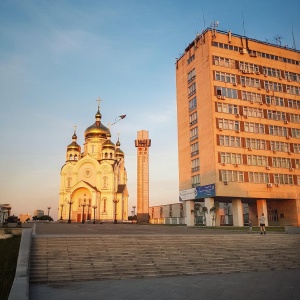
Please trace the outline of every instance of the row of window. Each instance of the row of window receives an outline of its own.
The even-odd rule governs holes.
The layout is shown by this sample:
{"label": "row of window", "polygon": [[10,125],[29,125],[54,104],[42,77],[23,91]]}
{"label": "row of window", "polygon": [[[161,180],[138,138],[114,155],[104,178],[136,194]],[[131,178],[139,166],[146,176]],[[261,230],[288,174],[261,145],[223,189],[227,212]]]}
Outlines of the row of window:
{"label": "row of window", "polygon": [[221,170],[220,173],[220,180],[227,183],[228,182],[242,182],[259,183],[263,183],[267,184],[271,183],[285,185],[300,185],[300,176],[296,176],[291,174],[274,174],[259,172],[247,172],[227,170]]}
{"label": "row of window", "polygon": [[[300,138],[300,128],[289,128],[281,126],[267,125],[259,123],[239,121],[227,119],[219,118],[217,120],[217,125],[219,130],[234,130],[237,132],[241,131],[262,134],[268,134],[278,136],[287,137]],[[195,136],[198,131],[197,127],[190,129],[191,138]]]}
{"label": "row of window", "polygon": [[284,78],[285,80],[290,81],[300,82],[300,74],[295,73],[283,70],[262,66],[256,64],[240,61],[231,60],[226,58],[215,56],[214,55],[213,60],[214,65],[222,66],[224,67],[237,69],[244,74],[253,74],[260,75],[261,73],[265,76],[275,77],[276,78],[280,79]]}
{"label": "row of window", "polygon": [[[285,92],[289,94],[295,95],[299,95],[300,93],[300,89],[298,86],[288,85],[276,82],[274,82],[266,80],[261,80],[257,78],[236,75],[224,72],[216,71],[214,71],[214,80],[228,83],[232,83],[234,85],[240,84],[245,87],[253,87],[259,89],[263,88],[267,91]],[[196,89],[196,86],[194,82],[193,84],[193,88]]]}
{"label": "row of window", "polygon": [[[216,105],[216,111],[222,113],[233,114],[237,116],[241,115],[245,117],[249,117],[264,118],[271,120],[282,121],[286,123],[290,122],[293,123],[300,123],[300,114],[287,113],[285,112],[274,110],[258,108],[259,107],[254,107],[240,106],[232,104],[226,103],[217,102]],[[193,119],[197,119],[197,112],[193,112],[190,116],[190,118],[193,114]]]}
{"label": "row of window", "polygon": [[[217,135],[217,144],[221,146],[240,148],[245,148],[249,150],[249,151],[254,150],[270,150],[275,152],[279,152],[292,153],[300,154],[300,144],[283,142],[277,141],[267,141],[262,139],[246,138],[224,135]],[[191,157],[195,156],[199,154],[199,146],[198,142],[193,142],[190,146]]]}
{"label": "row of window", "polygon": [[240,99],[251,102],[252,103],[257,103],[261,104],[266,103],[269,107],[271,104],[276,105],[283,106],[291,108],[300,109],[300,101],[278,97],[252,92],[236,90],[236,89],[229,88],[217,86],[215,88],[217,98],[220,99],[230,98],[235,99]]}
{"label": "row of window", "polygon": [[300,82],[300,74],[295,73],[277,69],[275,68],[267,67],[263,66],[263,67],[256,64],[249,63],[241,61],[239,61],[239,65],[238,67],[240,71],[244,74],[255,74],[260,75],[261,73],[265,76],[268,76],[277,78],[281,80],[283,78],[288,81],[291,81]]}
{"label": "row of window", "polygon": [[[261,57],[269,59],[283,62],[298,65],[300,65],[300,61],[297,61],[292,59],[274,55],[262,52],[256,51],[251,51],[250,55],[253,57]],[[221,43],[213,41],[212,42],[212,46],[218,47],[219,48],[231,50],[240,52],[244,53],[242,48],[238,47],[228,44]]]}
{"label": "row of window", "polygon": [[218,155],[219,157],[218,161],[222,164],[246,165],[257,166],[263,166],[268,168],[272,167],[281,168],[291,168],[300,169],[300,159],[293,159],[281,157],[273,157],[261,155],[250,155],[235,153],[224,152],[220,152]]}
{"label": "row of window", "polygon": [[[247,172],[228,170],[220,170],[220,180],[226,183],[231,182],[244,182],[264,184],[270,184],[269,187],[273,186],[269,183],[273,183],[276,185],[300,185],[300,176],[289,174],[276,174],[278,173],[273,174],[260,172]],[[193,175],[191,179],[192,181],[192,187],[196,187],[196,186],[200,185],[200,175]]]}
{"label": "row of window", "polygon": [[[269,106],[272,105],[291,108],[300,110],[300,101],[296,100],[288,99],[280,97],[251,92],[245,91],[238,91],[237,90],[223,87],[216,87],[216,93],[218,98],[226,97],[236,99],[241,99],[245,101],[248,101],[252,103],[257,103],[262,104],[264,103]],[[197,97],[195,96],[189,100],[189,111],[193,110],[197,108]],[[239,98],[238,96],[239,92],[241,93]],[[193,93],[197,92],[195,89]]]}

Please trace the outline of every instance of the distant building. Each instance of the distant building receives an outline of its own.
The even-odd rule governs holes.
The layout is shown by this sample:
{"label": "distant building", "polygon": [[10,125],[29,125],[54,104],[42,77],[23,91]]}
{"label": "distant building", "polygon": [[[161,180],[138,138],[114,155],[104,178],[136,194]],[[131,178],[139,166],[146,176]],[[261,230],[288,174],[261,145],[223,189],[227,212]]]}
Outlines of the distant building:
{"label": "distant building", "polygon": [[[247,37],[209,28],[196,36],[176,62],[177,113],[178,129],[179,177],[180,199],[185,201],[188,225],[194,225],[194,216],[187,212],[193,211],[196,200],[209,210],[217,204],[219,208],[215,222],[218,225],[230,224],[236,226],[242,226],[248,218],[255,226],[262,213],[267,217],[267,225],[300,225],[300,51],[252,39]],[[230,217],[219,217],[223,207],[230,207]],[[207,225],[213,225],[213,214],[207,214]]]}
{"label": "distant building", "polygon": [[44,210],[35,210],[33,214],[34,217],[39,217],[44,216]]}
{"label": "distant building", "polygon": [[149,211],[150,221],[151,224],[186,224],[185,218],[186,216],[183,203],[176,203],[172,204],[169,204],[157,206],[153,206],[149,207]]}
{"label": "distant building", "polygon": [[[77,143],[76,129],[72,137],[72,143],[67,146],[66,157],[66,163],[61,167],[60,177],[59,206],[58,219],[69,220],[77,222],[83,222],[87,220],[94,220],[107,222],[128,220],[128,202],[127,179],[127,172],[125,166],[125,156],[120,147],[119,137],[115,145],[111,140],[111,135],[110,130],[101,123],[102,116],[100,112],[100,105],[95,116],[95,123],[88,127],[85,131],[84,136],[85,140],[83,153],[81,147]],[[124,119],[125,115],[119,117]]]}
{"label": "distant building", "polygon": [[0,204],[0,223],[6,222],[5,221],[10,215],[11,209],[11,205],[9,204]]}

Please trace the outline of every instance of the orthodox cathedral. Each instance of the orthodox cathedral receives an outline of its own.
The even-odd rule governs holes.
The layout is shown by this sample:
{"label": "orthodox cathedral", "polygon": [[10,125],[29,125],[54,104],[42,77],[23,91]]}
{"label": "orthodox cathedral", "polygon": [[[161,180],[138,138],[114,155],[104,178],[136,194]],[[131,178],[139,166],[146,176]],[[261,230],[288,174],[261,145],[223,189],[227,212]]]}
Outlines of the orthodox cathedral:
{"label": "orthodox cathedral", "polygon": [[[67,146],[66,155],[66,163],[62,166],[60,174],[59,211],[58,219],[70,222],[85,222],[89,220],[96,222],[116,222],[128,219],[128,203],[127,174],[124,162],[124,153],[120,148],[120,144],[119,137],[115,145],[111,140],[111,135],[110,130],[101,123],[100,105],[98,103],[98,110],[95,116],[95,123],[90,126],[85,130],[84,136],[85,140],[83,153],[77,142],[76,127],[75,128],[71,143]],[[124,115],[119,117],[124,119]]]}

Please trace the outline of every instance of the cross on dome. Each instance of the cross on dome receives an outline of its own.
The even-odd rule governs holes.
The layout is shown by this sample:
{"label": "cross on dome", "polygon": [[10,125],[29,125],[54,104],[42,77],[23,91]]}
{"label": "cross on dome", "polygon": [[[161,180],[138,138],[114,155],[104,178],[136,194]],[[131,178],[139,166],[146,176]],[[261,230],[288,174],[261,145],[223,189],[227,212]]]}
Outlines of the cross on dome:
{"label": "cross on dome", "polygon": [[73,127],[74,131],[75,134],[76,132],[77,127],[76,123]]}
{"label": "cross on dome", "polygon": [[103,100],[99,98],[101,97],[98,97],[96,101],[97,103],[98,101],[98,109],[100,109],[100,102]]}

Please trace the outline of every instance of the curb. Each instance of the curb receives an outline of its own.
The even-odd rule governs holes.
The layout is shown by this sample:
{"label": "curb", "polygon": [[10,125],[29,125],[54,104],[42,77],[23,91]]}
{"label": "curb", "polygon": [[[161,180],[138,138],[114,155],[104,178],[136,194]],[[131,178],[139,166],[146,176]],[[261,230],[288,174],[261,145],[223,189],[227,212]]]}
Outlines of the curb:
{"label": "curb", "polygon": [[29,286],[30,256],[31,248],[32,232],[32,228],[28,229],[23,229],[22,234],[16,270],[15,277],[10,293],[8,300],[29,300]]}

